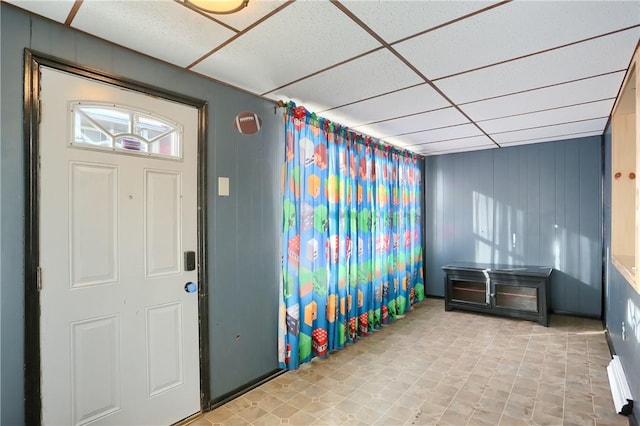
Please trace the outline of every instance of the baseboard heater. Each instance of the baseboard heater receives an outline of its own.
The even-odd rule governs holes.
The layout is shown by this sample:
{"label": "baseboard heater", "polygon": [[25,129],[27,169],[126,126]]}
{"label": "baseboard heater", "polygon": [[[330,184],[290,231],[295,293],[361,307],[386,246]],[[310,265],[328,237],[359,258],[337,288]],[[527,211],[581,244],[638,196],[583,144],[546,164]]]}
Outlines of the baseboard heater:
{"label": "baseboard heater", "polygon": [[613,355],[613,358],[607,368],[609,382],[616,411],[620,414],[627,416],[631,414],[633,409],[633,398],[619,358],[617,355]]}

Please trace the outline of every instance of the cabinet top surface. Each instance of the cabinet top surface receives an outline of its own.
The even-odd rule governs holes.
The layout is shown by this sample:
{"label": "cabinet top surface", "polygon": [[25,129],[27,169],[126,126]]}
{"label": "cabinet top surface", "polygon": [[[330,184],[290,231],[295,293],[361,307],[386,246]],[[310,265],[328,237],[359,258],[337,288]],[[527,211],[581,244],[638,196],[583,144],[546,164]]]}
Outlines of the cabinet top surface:
{"label": "cabinet top surface", "polygon": [[522,265],[509,265],[484,263],[462,262],[457,262],[455,263],[448,264],[442,267],[443,270],[472,271],[484,271],[503,274],[524,275],[532,275],[549,276],[551,273],[553,268],[544,266]]}

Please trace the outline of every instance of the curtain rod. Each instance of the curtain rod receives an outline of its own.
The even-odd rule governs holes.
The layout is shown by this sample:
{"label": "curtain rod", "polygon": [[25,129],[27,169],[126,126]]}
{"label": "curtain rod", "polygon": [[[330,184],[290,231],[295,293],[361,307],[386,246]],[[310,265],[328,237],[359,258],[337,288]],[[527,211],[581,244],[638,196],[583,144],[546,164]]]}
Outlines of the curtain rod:
{"label": "curtain rod", "polygon": [[355,136],[356,139],[361,139],[365,142],[355,141],[357,143],[363,143],[367,145],[371,143],[378,145],[381,149],[388,150],[395,152],[398,154],[415,158],[424,158],[424,156],[414,152],[391,144],[379,139],[353,130],[348,127],[319,116],[309,111],[303,106],[298,106],[292,101],[287,102],[280,100],[275,102],[276,108],[284,108],[288,110],[299,107],[303,108],[308,116],[315,116],[316,120],[320,122],[329,123],[329,125],[337,126],[337,130],[332,130],[333,133],[338,133],[339,131],[343,131],[348,135]]}

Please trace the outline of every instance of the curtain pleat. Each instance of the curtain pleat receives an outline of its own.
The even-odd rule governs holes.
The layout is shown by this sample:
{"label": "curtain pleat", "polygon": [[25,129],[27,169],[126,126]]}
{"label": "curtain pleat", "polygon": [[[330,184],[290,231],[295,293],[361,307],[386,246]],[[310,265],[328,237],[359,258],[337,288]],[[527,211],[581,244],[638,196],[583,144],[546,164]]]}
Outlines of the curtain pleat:
{"label": "curtain pleat", "polygon": [[393,320],[402,317],[414,303],[424,298],[422,263],[420,173],[417,157],[411,153],[398,151],[365,138],[290,103],[285,114],[285,160],[282,170],[283,215],[281,293],[279,335],[279,362],[281,368],[294,369],[316,357],[324,357],[331,352],[354,342]]}

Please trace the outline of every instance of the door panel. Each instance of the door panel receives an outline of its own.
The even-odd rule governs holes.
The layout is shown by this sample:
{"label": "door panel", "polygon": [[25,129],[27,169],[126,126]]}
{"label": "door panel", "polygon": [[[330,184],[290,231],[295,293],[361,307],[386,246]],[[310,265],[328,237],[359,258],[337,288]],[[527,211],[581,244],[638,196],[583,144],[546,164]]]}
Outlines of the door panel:
{"label": "door panel", "polygon": [[[40,333],[42,420],[46,425],[117,424],[156,425],[173,423],[200,411],[198,294],[184,292],[185,282],[198,282],[197,271],[184,271],[182,250],[197,251],[197,112],[195,108],[156,98],[42,67],[41,89],[42,115],[39,134],[40,166],[40,264],[42,276]],[[174,148],[179,133],[183,146],[172,150],[183,157],[170,159],[146,154],[163,151],[151,143],[147,146],[136,135],[113,137],[118,145],[112,150],[105,149],[105,141],[121,128],[127,130],[127,116],[131,121],[129,133],[141,128],[151,136],[166,133],[165,124],[153,117],[167,117],[169,123],[178,123],[180,131],[170,137]],[[137,112],[109,115],[108,108],[95,107],[87,119],[73,121],[71,112],[83,102],[88,104],[123,105]],[[90,138],[98,138],[100,145],[91,146]],[[84,131],[78,139],[78,126]]]}
{"label": "door panel", "polygon": [[69,190],[70,204],[70,237],[71,269],[72,273],[71,288],[118,282],[118,245],[116,239],[118,232],[118,208],[117,204],[118,194],[117,168],[112,166],[71,162],[70,167],[70,186]]}
{"label": "door panel", "polygon": [[121,390],[120,330],[119,319],[117,315],[92,319],[71,324],[71,344],[72,348],[71,363],[73,414],[73,424],[82,424],[120,410]]}
{"label": "door panel", "polygon": [[180,302],[147,308],[147,345],[149,388],[148,396],[153,396],[180,385],[183,383],[183,370],[182,353],[183,341],[181,332],[182,306]]}
{"label": "door panel", "polygon": [[180,200],[181,178],[180,173],[152,170],[145,170],[145,248],[146,272],[148,277],[176,274],[180,272],[181,234]]}

